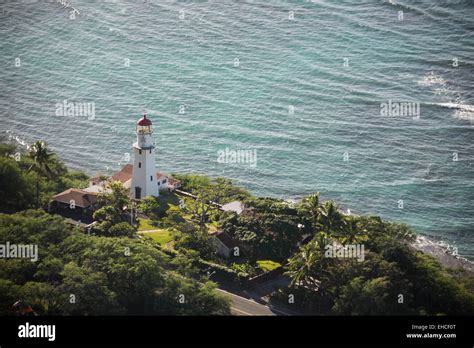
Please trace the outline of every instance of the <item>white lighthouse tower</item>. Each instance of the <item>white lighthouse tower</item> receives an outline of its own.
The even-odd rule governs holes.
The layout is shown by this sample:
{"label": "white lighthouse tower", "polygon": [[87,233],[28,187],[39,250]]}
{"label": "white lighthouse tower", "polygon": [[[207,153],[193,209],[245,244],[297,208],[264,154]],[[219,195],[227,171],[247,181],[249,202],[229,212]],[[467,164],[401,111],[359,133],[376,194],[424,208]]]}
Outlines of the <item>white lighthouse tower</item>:
{"label": "white lighthouse tower", "polygon": [[131,187],[131,193],[133,198],[138,199],[144,198],[146,196],[159,196],[159,188],[157,180],[157,171],[155,165],[155,143],[152,137],[152,122],[148,119],[146,113],[142,118],[137,121],[136,128],[137,141],[133,144],[134,152],[134,158],[133,173]]}

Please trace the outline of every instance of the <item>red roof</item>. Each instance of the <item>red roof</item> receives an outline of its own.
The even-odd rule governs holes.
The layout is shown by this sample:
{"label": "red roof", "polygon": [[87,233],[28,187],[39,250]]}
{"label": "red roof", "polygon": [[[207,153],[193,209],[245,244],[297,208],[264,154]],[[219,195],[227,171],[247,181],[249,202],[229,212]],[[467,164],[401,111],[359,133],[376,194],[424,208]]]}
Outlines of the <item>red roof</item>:
{"label": "red roof", "polygon": [[[111,178],[112,180],[117,181],[124,183],[133,178],[133,164],[126,164],[120,171],[114,174]],[[162,177],[166,177],[170,185],[176,188],[180,186],[181,185],[181,181],[173,178],[169,175],[165,173],[158,171],[156,173],[156,179],[158,179]]]}
{"label": "red roof", "polygon": [[137,125],[142,126],[151,126],[152,124],[152,123],[147,117],[145,113],[142,118],[137,121]]}
{"label": "red roof", "polygon": [[117,181],[124,183],[133,177],[133,165],[131,164],[126,164],[119,172],[115,173],[112,177],[112,180]]}

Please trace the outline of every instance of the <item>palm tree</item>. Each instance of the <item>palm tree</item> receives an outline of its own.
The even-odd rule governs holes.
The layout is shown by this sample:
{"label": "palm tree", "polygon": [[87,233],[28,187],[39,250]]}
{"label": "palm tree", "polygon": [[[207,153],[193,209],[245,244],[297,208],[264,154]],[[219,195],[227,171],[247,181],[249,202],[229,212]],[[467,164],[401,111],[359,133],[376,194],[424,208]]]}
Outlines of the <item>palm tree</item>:
{"label": "palm tree", "polygon": [[343,223],[342,214],[338,210],[338,205],[331,201],[327,201],[321,208],[321,221],[324,226],[326,231],[336,231],[340,229]]}
{"label": "palm tree", "polygon": [[305,208],[308,212],[314,229],[316,229],[317,224],[319,220],[320,214],[320,207],[319,203],[320,193],[318,192],[308,196],[303,199],[303,204]]}
{"label": "palm tree", "polygon": [[326,272],[327,265],[330,260],[324,255],[327,247],[331,242],[327,233],[323,232],[318,232],[311,242],[300,248],[300,252],[296,254],[289,261],[287,274],[292,278],[292,285],[296,284],[305,286],[311,289],[318,291],[321,289],[321,281],[317,278],[321,278]]}
{"label": "palm tree", "polygon": [[289,260],[287,273],[292,280],[290,285],[301,285],[317,290],[320,286],[320,282],[314,276],[318,264],[324,255],[320,253],[318,249],[315,249],[313,243],[310,243],[301,247],[300,252],[296,254]]}
{"label": "palm tree", "polygon": [[356,244],[367,240],[367,236],[357,225],[357,220],[352,217],[345,217],[342,227],[339,234],[339,239],[342,244]]}
{"label": "palm tree", "polygon": [[36,206],[39,207],[39,185],[40,175],[42,174],[49,178],[51,177],[52,171],[50,167],[50,162],[52,157],[52,153],[49,150],[46,145],[43,141],[36,141],[31,147],[29,155],[35,162],[30,166],[29,170],[35,168],[37,173],[36,188]]}
{"label": "palm tree", "polygon": [[329,237],[329,236],[326,232],[320,231],[322,232],[317,233],[313,239],[312,241],[317,245],[314,246],[317,246],[319,252],[320,252],[323,256],[326,250],[326,246],[332,243],[332,242]]}

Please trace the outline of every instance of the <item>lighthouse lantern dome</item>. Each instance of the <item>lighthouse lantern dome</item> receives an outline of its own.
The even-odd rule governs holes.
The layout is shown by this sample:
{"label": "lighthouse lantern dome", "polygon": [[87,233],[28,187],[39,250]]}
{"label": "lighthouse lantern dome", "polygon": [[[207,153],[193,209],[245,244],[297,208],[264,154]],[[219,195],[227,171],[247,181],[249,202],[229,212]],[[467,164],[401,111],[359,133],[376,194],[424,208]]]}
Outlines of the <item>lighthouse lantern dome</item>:
{"label": "lighthouse lantern dome", "polygon": [[152,122],[148,119],[146,114],[144,114],[143,117],[138,120],[136,126],[136,132],[139,134],[144,134],[151,133],[152,131]]}

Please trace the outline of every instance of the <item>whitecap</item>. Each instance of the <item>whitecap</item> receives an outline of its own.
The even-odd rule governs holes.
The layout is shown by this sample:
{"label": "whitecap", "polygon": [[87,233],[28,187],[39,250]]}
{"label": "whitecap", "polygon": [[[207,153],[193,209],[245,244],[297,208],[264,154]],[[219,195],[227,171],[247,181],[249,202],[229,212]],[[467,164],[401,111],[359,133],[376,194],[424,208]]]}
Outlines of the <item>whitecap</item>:
{"label": "whitecap", "polygon": [[447,267],[454,268],[463,268],[469,271],[474,272],[474,263],[463,257],[462,257],[457,254],[457,247],[451,244],[444,241],[434,241],[425,236],[418,235],[412,245],[416,249],[421,251],[434,257],[442,264]]}
{"label": "whitecap", "polygon": [[443,85],[446,85],[447,81],[440,76],[439,75],[435,75],[433,71],[429,72],[431,73],[426,74],[423,78],[416,82],[420,85],[427,86]]}
{"label": "whitecap", "polygon": [[470,120],[472,125],[474,125],[474,105],[465,104],[457,103],[434,103],[437,105],[445,108],[454,109],[455,111],[453,115],[455,118],[463,120]]}

